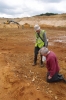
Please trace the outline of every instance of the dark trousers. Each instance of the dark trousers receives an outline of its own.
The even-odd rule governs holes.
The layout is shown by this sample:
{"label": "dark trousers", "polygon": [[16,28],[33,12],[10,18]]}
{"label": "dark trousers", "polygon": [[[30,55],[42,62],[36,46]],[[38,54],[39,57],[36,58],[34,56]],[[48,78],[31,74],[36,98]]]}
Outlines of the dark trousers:
{"label": "dark trousers", "polygon": [[61,74],[57,73],[50,79],[48,79],[49,73],[47,73],[47,82],[51,83],[54,82],[58,82],[62,80],[63,80],[63,76]]}
{"label": "dark trousers", "polygon": [[[37,63],[37,59],[38,53],[40,49],[39,47],[35,47],[34,52],[34,63],[36,64]],[[42,59],[42,55],[40,55],[41,59],[40,63],[43,64]]]}

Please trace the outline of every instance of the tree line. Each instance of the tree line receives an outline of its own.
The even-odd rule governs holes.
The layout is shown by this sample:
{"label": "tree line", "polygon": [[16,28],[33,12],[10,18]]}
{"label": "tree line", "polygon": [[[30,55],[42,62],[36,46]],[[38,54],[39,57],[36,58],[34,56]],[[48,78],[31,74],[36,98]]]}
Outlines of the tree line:
{"label": "tree line", "polygon": [[41,14],[36,16],[45,16],[43,15],[47,16],[56,15],[59,15],[56,13],[44,13],[46,14]]}

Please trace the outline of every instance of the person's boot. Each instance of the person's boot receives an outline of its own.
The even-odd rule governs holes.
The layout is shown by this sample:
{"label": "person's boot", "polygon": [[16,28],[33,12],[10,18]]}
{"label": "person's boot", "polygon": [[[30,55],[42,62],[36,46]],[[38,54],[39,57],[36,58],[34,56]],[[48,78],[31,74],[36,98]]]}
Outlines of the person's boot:
{"label": "person's boot", "polygon": [[42,68],[44,66],[43,62],[41,62],[40,65]]}
{"label": "person's boot", "polygon": [[42,64],[39,66],[44,67],[44,65]]}
{"label": "person's boot", "polygon": [[43,67],[44,65],[42,59],[42,55],[40,55],[41,57],[40,66]]}
{"label": "person's boot", "polygon": [[60,80],[62,80],[65,84],[66,82],[66,81],[62,75],[60,74],[58,75]]}
{"label": "person's boot", "polygon": [[32,63],[34,64],[32,66],[38,65],[36,63]]}
{"label": "person's boot", "polygon": [[62,74],[58,74],[59,77],[62,77]]}

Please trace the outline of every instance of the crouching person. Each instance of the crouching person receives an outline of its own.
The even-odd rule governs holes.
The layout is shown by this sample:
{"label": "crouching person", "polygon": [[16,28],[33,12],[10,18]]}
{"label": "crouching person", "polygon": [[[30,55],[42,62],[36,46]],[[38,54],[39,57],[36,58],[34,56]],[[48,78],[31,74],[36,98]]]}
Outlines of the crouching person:
{"label": "crouching person", "polygon": [[58,63],[57,58],[54,52],[48,50],[48,48],[44,47],[42,47],[39,52],[40,52],[41,55],[46,57],[46,66],[48,71],[47,74],[47,82],[52,83],[50,82],[55,82],[64,81],[66,84],[66,81],[61,74],[59,74],[60,67],[59,67]]}

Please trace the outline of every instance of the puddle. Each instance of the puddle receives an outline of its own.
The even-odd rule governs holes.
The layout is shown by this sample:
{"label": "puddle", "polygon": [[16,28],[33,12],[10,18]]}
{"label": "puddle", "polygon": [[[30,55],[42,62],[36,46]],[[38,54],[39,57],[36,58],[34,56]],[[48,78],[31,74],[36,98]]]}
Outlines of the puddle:
{"label": "puddle", "polygon": [[66,36],[65,35],[63,36],[56,37],[56,39],[55,39],[51,42],[49,42],[49,45],[54,45],[55,42],[64,43],[65,45],[66,41]]}
{"label": "puddle", "polygon": [[53,42],[49,42],[48,45],[52,45],[53,47],[54,43]]}
{"label": "puddle", "polygon": [[57,42],[66,43],[66,40],[54,40],[54,42]]}

